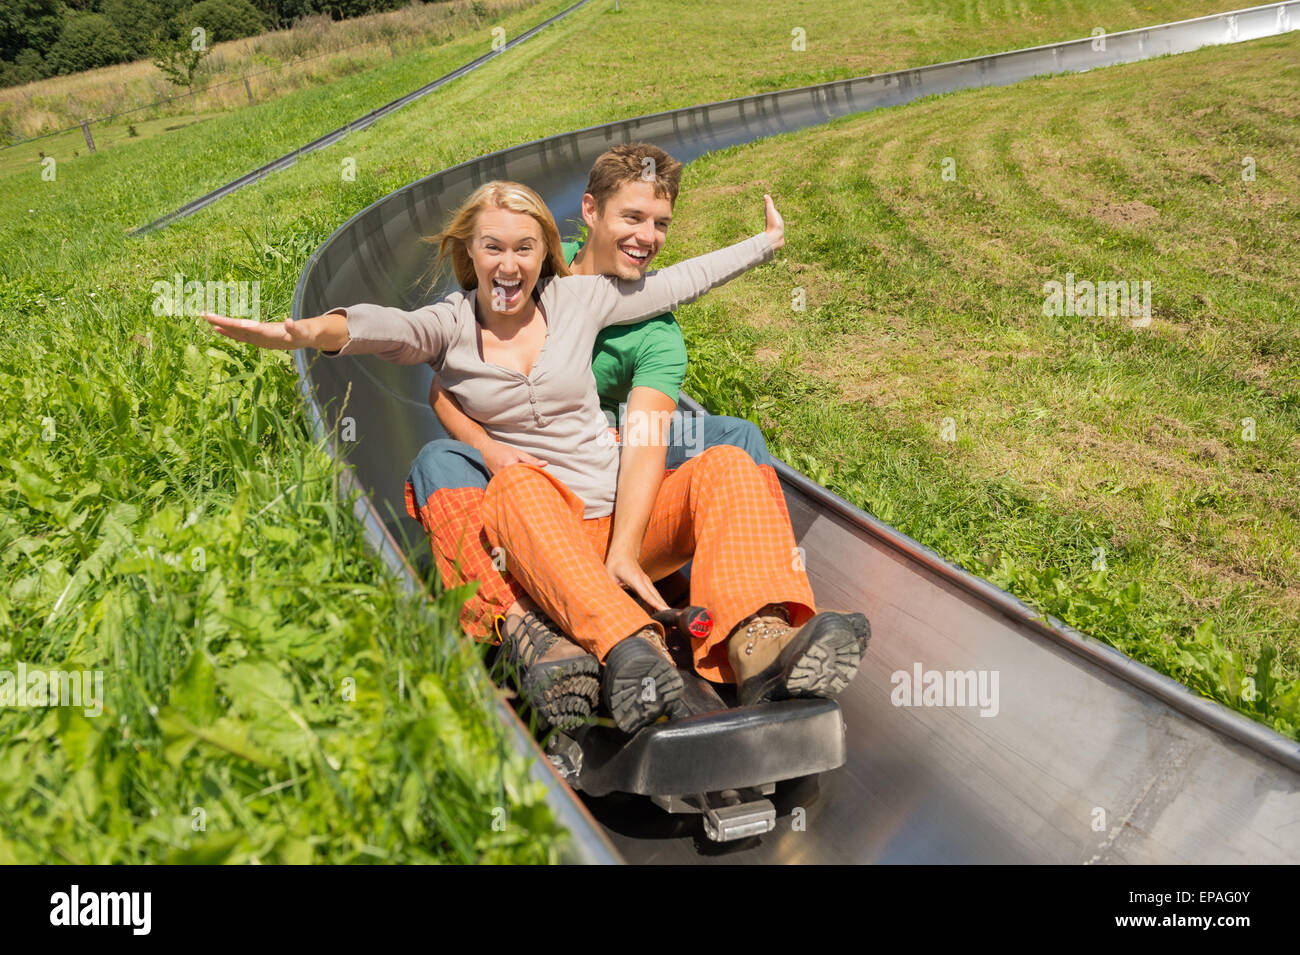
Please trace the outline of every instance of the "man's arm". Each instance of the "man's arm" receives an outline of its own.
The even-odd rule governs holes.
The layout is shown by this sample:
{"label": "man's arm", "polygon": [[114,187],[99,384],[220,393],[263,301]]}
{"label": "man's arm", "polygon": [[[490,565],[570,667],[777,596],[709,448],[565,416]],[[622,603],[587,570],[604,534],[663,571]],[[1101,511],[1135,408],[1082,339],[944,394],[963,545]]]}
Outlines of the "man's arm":
{"label": "man's arm", "polygon": [[775,251],[784,245],[784,224],[770,197],[765,195],[767,230],[738,243],[647,273],[636,281],[620,280],[613,276],[598,276],[593,280],[585,276],[575,276],[558,280],[575,283],[572,288],[580,295],[585,294],[585,306],[602,328],[618,324],[629,324],[694,301],[712,289],[726,283],[758,265],[772,259]]}
{"label": "man's arm", "polygon": [[664,609],[668,606],[654,587],[652,579],[640,565],[640,555],[643,539],[664,474],[669,426],[677,402],[655,387],[637,386],[629,394],[627,414],[620,433],[621,451],[616,500],[606,566],[617,581],[633,590],[656,609]]}
{"label": "man's arm", "polygon": [[455,396],[443,388],[436,374],[430,385],[429,403],[449,436],[470,446],[479,451],[490,474],[494,475],[511,463],[526,463],[542,467],[546,466],[545,462],[528,453],[511,448],[492,439],[481,425],[464,412]]}

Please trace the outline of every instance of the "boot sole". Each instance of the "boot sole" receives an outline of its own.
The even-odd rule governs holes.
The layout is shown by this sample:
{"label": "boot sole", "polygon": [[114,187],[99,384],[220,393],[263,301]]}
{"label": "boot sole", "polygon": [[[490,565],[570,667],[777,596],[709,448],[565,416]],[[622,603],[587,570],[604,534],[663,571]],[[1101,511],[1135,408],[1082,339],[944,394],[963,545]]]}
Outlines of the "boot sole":
{"label": "boot sole", "polygon": [[[634,636],[620,642],[607,654],[602,689],[602,697],[606,707],[620,730],[630,734],[658,719],[685,691],[681,675],[673,664],[666,659],[646,640]],[[650,700],[645,698],[647,685],[653,689]]]}
{"label": "boot sole", "polygon": [[571,729],[587,721],[599,703],[600,686],[598,661],[590,653],[585,655],[530,667],[524,675],[521,684],[521,692],[541,717],[553,727],[561,729]]}
{"label": "boot sole", "polygon": [[846,615],[826,614],[822,623],[815,627],[816,618],[804,627],[796,638],[769,667],[745,682],[738,690],[738,702],[743,706],[771,700],[813,697],[830,699],[842,692],[856,675],[866,640],[859,637],[860,629]]}
{"label": "boot sole", "polygon": [[871,632],[869,620],[865,615],[859,612],[842,614],[850,623],[854,631],[859,647],[859,657],[863,656],[869,643]]}

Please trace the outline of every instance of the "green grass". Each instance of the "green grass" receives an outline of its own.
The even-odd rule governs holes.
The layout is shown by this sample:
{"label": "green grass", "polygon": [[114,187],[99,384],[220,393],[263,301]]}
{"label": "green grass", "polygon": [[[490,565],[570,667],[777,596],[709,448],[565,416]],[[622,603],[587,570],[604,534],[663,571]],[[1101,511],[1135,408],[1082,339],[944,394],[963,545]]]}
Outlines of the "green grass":
{"label": "green grass", "polygon": [[[253,193],[246,222],[268,221],[263,205],[274,196],[287,200],[280,215],[294,221],[299,210],[355,209],[416,178],[488,151],[570,129],[707,101],[1088,35],[1095,25],[1117,30],[1216,12],[1215,0],[1167,0],[1143,4],[1107,0],[1084,12],[1064,0],[1045,0],[984,12],[975,20],[964,2],[935,3],[902,10],[879,1],[853,4],[835,0],[809,0],[785,8],[780,17],[756,20],[747,4],[706,4],[696,0],[626,4],[618,14],[603,0],[568,17],[488,66],[313,157],[289,186],[266,186]],[[129,255],[125,233],[486,51],[489,36],[459,39],[424,58],[406,57],[323,88],[306,90],[167,134],[165,146],[156,138],[58,162],[56,183],[43,182],[35,143],[28,154],[29,164],[0,179],[0,253],[6,274],[48,270],[74,274],[93,260]],[[551,0],[503,20],[510,36],[565,8],[564,0]],[[357,160],[357,181],[342,181],[342,158]],[[792,51],[791,29],[806,30],[807,50]],[[63,239],[81,236],[79,255],[71,259]],[[627,59],[636,62],[641,73],[629,87]],[[501,108],[501,90],[508,90],[507,106]]]}
{"label": "green grass", "polygon": [[[309,16],[288,29],[215,44],[199,66],[194,91],[169,83],[149,58],[0,90],[0,142],[6,145],[41,136],[35,147],[62,159],[85,147],[77,124],[89,119],[97,147],[129,135],[132,123],[142,136],[176,126],[176,119],[207,118],[291,93],[330,84],[341,76],[366,72],[377,96],[395,75],[448,60],[448,42],[471,36],[481,42],[497,24],[519,30],[519,20],[505,20],[512,14],[537,4],[537,0],[486,0],[477,3],[447,2],[409,5],[405,8],[331,22],[328,13]],[[402,50],[406,68],[384,69]]]}
{"label": "green grass", "polygon": [[[221,112],[207,113],[201,112],[197,115],[171,115],[115,124],[96,124],[91,127],[92,136],[98,150],[110,150],[122,145],[134,145],[134,141],[144,141],[167,136],[176,131],[223,116]],[[11,147],[0,152],[0,175],[29,173],[35,163],[39,163],[46,156],[53,156],[57,162],[64,162],[89,153],[83,134],[79,128],[32,144],[30,148]]]}
{"label": "green grass", "polygon": [[[69,708],[5,710],[0,772],[0,860],[94,863],[138,861],[543,861],[557,858],[559,835],[518,762],[502,764],[500,732],[484,717],[492,693],[477,678],[478,656],[455,637],[457,604],[446,594],[424,614],[367,555],[328,457],[306,438],[301,417],[282,413],[291,383],[281,362],[252,354],[244,364],[175,326],[152,330],[156,336],[84,351],[73,329],[44,326],[40,297],[16,298],[11,287],[5,306],[21,316],[3,372],[12,382],[16,354],[43,370],[43,379],[3,391],[3,410],[18,427],[7,433],[0,524],[0,564],[12,587],[0,610],[4,666],[104,670],[105,711],[98,719]],[[497,807],[509,807],[505,829],[491,826]]]}
{"label": "green grass", "polygon": [[135,122],[139,137],[130,137],[126,128],[132,118],[90,126],[99,152],[90,155],[80,129],[0,151],[0,174],[38,174],[41,155],[54,157],[63,169],[67,163],[94,165],[120,174],[138,163],[152,168],[162,147],[173,161],[184,163],[185,177],[149,174],[161,202],[170,204],[166,212],[442,76],[491,50],[491,29],[499,25],[511,39],[567,8],[574,0],[549,0],[492,20],[454,40],[390,60],[386,52],[378,65],[341,75],[327,83],[228,111],[195,115],[185,113]]}
{"label": "green grass", "polygon": [[[674,259],[727,241],[753,220],[763,190],[781,198],[789,242],[776,264],[679,312],[693,354],[690,389],[717,411],[740,413],[762,424],[776,453],[849,499],[974,572],[1205,694],[1296,738],[1300,733],[1300,298],[1292,246],[1300,221],[1300,178],[1291,159],[1300,151],[1300,35],[1106,70],[942,97],[715,154],[689,167],[670,251]],[[1044,285],[1077,278],[1145,280],[1152,284],[1152,324],[1135,329],[1125,317],[1044,316]],[[795,287],[806,289],[806,312],[790,307]],[[1241,179],[1245,155],[1256,159],[1256,180]],[[1121,206],[1149,217],[1135,224],[1116,217]],[[940,175],[947,156],[957,161],[954,182]]]}
{"label": "green grass", "polygon": [[[470,647],[447,643],[458,595],[427,601],[406,596],[364,544],[327,458],[309,436],[288,355],[257,352],[214,336],[199,322],[153,315],[151,284],[173,278],[259,280],[265,316],[284,316],[304,260],[348,215],[418,176],[514,143],[599,122],[771,88],[951,58],[1211,12],[1213,3],[1098,4],[1086,12],[1060,2],[989,8],[973,22],[965,4],[912,6],[808,0],[759,21],[745,7],[679,0],[659,3],[594,4],[468,77],[193,217],[137,241],[124,233],[303,140],[305,115],[324,129],[377,104],[341,78],[337,110],[320,109],[316,91],[59,164],[55,182],[42,182],[37,164],[0,178],[0,396],[8,424],[0,433],[0,565],[12,586],[0,594],[0,666],[90,667],[105,671],[105,717],[86,719],[69,710],[0,710],[0,859],[26,861],[545,860],[559,852],[554,824],[505,742]],[[794,463],[920,537],[910,496],[942,506],[952,541],[992,501],[1019,508],[1018,498],[980,481],[930,482],[944,460],[919,423],[897,425],[897,443],[834,442],[768,422],[774,443]],[[806,253],[866,265],[878,254],[901,270],[872,293],[892,308],[962,293],[964,279],[908,289],[907,264],[926,242],[835,231],[828,224]],[[710,364],[720,381],[743,377],[747,352],[701,336],[694,311],[695,369]],[[855,418],[881,426],[867,408],[844,403],[813,424],[833,434]],[[834,397],[831,383],[811,380],[787,364],[791,395]],[[674,255],[705,247],[688,227],[701,203],[683,206]],[[797,182],[777,192],[795,223],[809,221],[794,199],[824,192]],[[728,241],[753,226],[757,201],[717,225]],[[826,328],[850,328],[855,316],[815,302]],[[875,456],[893,483],[856,492]],[[887,191],[864,207],[883,224],[896,217]],[[791,26],[807,29],[808,52],[790,51]],[[1013,537],[1032,529],[1019,523],[998,550],[1016,562]],[[848,273],[827,286],[854,305]],[[790,408],[758,395],[753,413]],[[342,158],[356,160],[356,181],[341,179]],[[954,512],[951,487],[972,504]]]}

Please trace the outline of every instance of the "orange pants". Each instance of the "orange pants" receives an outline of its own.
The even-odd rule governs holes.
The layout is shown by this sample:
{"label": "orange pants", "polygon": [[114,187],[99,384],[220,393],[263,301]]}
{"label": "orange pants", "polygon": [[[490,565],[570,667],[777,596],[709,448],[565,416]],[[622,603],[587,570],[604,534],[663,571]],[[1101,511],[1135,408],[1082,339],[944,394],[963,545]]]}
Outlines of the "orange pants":
{"label": "orange pants", "polygon": [[[777,505],[752,457],[735,446],[721,445],[709,448],[664,477],[642,544],[640,564],[669,572],[692,560],[691,603],[708,608],[715,622],[710,637],[691,641],[696,672],[715,682],[735,682],[726,653],[726,637],[739,622],[769,603],[784,603],[797,626],[815,614],[814,599],[783,503]],[[509,572],[573,640],[602,660],[616,643],[647,626],[663,631],[609,575],[604,564],[613,517],[583,519],[584,504],[569,488],[543,470],[527,465],[512,465],[492,477],[481,505],[488,545],[503,548]]]}
{"label": "orange pants", "polygon": [[519,583],[506,574],[501,552],[494,556],[483,528],[482,507],[485,490],[473,487],[442,489],[431,495],[422,507],[417,506],[414,490],[409,480],[406,486],[406,505],[408,513],[422,524],[430,538],[432,553],[444,587],[451,588],[473,581],[479,582],[477,591],[467,599],[461,610],[460,623],[467,634],[478,640],[497,640],[496,622],[524,592]]}
{"label": "orange pants", "polygon": [[[460,622],[465,632],[477,640],[497,641],[496,622],[525,591],[518,581],[507,573],[503,560],[504,551],[494,555],[483,526],[482,507],[485,491],[477,487],[442,488],[431,494],[423,504],[418,503],[413,485],[408,481],[405,488],[405,504],[409,515],[421,524],[430,539],[431,550],[443,587],[450,588],[477,581],[478,590],[467,599],[460,612]],[[780,516],[780,523],[788,527],[790,522],[779,478],[771,465],[760,465],[758,470]],[[665,481],[677,472],[665,471]]]}

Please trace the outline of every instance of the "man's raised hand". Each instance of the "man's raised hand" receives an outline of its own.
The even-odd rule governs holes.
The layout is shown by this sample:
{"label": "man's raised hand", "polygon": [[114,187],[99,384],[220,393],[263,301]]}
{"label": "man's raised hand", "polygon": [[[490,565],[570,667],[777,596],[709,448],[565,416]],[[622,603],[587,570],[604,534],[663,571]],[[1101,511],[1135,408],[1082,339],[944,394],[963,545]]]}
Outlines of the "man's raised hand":
{"label": "man's raised hand", "polygon": [[765,232],[769,238],[774,250],[782,248],[785,243],[784,234],[785,230],[783,218],[777,210],[770,195],[764,193],[766,220],[766,227]]}

